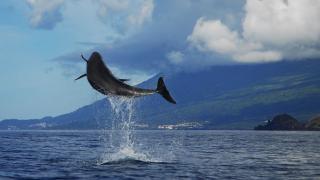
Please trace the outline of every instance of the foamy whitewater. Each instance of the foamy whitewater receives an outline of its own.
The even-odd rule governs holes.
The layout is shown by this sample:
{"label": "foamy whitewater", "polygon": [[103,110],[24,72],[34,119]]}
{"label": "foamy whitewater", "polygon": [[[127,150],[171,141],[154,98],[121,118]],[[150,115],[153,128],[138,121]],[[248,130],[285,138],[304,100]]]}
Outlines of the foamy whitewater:
{"label": "foamy whitewater", "polygon": [[[170,148],[166,147],[167,149],[161,148],[160,144],[154,144],[154,146],[144,146],[144,143],[140,141],[135,135],[134,131],[136,114],[135,114],[137,105],[135,106],[137,99],[124,97],[113,96],[107,98],[111,106],[112,118],[111,130],[107,130],[108,124],[105,125],[104,136],[105,151],[98,162],[98,164],[103,164],[112,162],[123,161],[130,161],[155,162],[171,162],[174,158],[174,154],[173,152],[177,152],[178,146],[179,143],[175,140],[168,143],[171,143]],[[110,136],[107,138],[105,137]]]}

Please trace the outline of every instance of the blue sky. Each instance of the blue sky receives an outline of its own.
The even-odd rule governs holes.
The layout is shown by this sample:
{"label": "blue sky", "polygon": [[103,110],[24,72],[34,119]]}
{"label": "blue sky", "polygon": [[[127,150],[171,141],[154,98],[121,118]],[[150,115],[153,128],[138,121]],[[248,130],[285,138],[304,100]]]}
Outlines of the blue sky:
{"label": "blue sky", "polygon": [[57,115],[75,110],[80,107],[103,97],[94,92],[85,80],[74,82],[74,78],[84,73],[85,65],[80,58],[81,53],[88,57],[92,51],[99,51],[116,75],[122,78],[130,78],[132,85],[140,82],[159,72],[169,73],[183,71],[198,71],[204,68],[220,64],[265,63],[284,60],[297,60],[320,57],[320,25],[319,21],[320,13],[320,0],[223,0],[116,0],[9,0],[0,2],[0,50],[1,54],[0,63],[0,119],[16,118],[26,119]]}

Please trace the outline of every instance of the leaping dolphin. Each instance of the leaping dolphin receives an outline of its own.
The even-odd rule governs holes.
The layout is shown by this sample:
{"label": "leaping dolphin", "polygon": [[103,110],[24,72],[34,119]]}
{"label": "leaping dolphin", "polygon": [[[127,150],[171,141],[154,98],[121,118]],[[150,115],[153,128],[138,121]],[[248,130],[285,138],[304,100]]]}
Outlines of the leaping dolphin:
{"label": "leaping dolphin", "polygon": [[161,96],[171,103],[176,104],[176,102],[171,96],[165,85],[162,76],[158,80],[157,88],[153,90],[151,89],[144,89],[132,86],[125,83],[129,79],[120,79],[116,78],[103,62],[101,55],[97,52],[93,52],[88,60],[81,55],[82,59],[87,62],[87,73],[82,75],[75,79],[76,80],[87,76],[88,81],[93,88],[99,92],[105,95],[113,95],[131,97],[136,97],[150,95],[158,92]]}

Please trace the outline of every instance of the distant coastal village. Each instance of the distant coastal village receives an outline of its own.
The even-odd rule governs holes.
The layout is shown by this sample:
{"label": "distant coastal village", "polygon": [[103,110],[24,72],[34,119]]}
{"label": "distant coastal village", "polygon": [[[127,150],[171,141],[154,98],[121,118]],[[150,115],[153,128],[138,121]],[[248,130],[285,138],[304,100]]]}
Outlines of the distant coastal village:
{"label": "distant coastal village", "polygon": [[203,124],[196,122],[185,122],[187,123],[182,123],[174,125],[160,125],[159,124],[158,129],[167,129],[171,130],[176,129],[194,129],[203,128]]}
{"label": "distant coastal village", "polygon": [[[254,130],[271,130],[290,131],[320,131],[320,116],[317,116],[313,118],[309,121],[304,123],[299,121],[290,115],[288,114],[280,114],[278,115],[277,115],[271,120],[266,121],[264,124],[259,125],[254,128]],[[159,125],[158,128],[159,129],[175,130],[182,129],[205,129],[205,124],[202,124],[198,122],[187,122],[185,123],[173,124]]]}
{"label": "distant coastal village", "polygon": [[[278,115],[277,115],[271,120],[266,121],[264,124],[259,125],[254,128],[254,130],[278,130],[301,131],[320,131],[320,116],[317,116],[313,118],[309,121],[304,123],[299,121],[290,115],[288,114],[280,114]],[[159,125],[158,128],[159,129],[175,130],[182,129],[205,129],[205,124],[202,124],[198,122],[184,122],[186,123],[173,124]]]}
{"label": "distant coastal village", "polygon": [[[320,116],[316,116],[307,122],[303,122],[299,121],[295,118],[288,114],[280,114],[275,116],[270,120],[265,121],[264,123],[256,126],[253,130],[262,130],[271,131],[275,130],[282,131],[320,131]],[[207,124],[210,122],[206,121],[202,122],[196,121],[188,122],[183,122],[175,124],[161,124],[155,127],[144,123],[141,124],[137,123],[134,126],[135,129],[140,130],[146,130],[150,129],[157,130],[209,130],[213,128],[208,128]],[[21,127],[15,125],[16,124],[11,122],[5,127],[1,127],[0,129],[5,130],[32,130],[30,129],[37,130],[58,130],[48,123],[44,122],[30,124],[27,126]],[[230,130],[235,130],[237,129],[228,129]],[[27,123],[26,121],[23,122]],[[19,121],[22,122],[24,121]]]}

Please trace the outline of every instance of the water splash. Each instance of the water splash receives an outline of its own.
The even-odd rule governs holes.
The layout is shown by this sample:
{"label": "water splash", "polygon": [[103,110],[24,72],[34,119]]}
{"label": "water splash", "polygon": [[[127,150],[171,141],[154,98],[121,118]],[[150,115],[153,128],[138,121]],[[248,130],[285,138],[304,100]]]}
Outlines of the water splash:
{"label": "water splash", "polygon": [[[108,100],[111,106],[112,118],[110,131],[105,130],[105,137],[109,136],[109,138],[106,138],[107,142],[105,142],[106,147],[101,159],[97,164],[103,164],[112,162],[116,162],[129,160],[129,161],[156,162],[162,162],[173,156],[169,151],[167,153],[163,153],[155,154],[155,147],[150,146],[146,146],[139,142],[136,138],[134,129],[135,123],[136,104],[136,99],[132,98],[122,97],[116,97],[109,97]],[[162,154],[166,154],[165,157],[167,158],[161,158]],[[107,123],[104,127],[110,127]],[[156,149],[160,151],[160,148]]]}
{"label": "water splash", "polygon": [[[133,98],[121,97],[109,97],[108,99],[111,106],[111,112],[113,113],[112,117],[112,121],[111,130],[109,141],[111,147],[115,147],[115,143],[117,143],[113,141],[117,140],[120,146],[120,148],[132,148],[134,144],[132,143],[134,143],[132,135],[133,126],[134,124],[133,115],[135,111],[134,108],[134,102],[135,102]],[[117,133],[119,134],[118,138],[113,138],[113,136]]]}

